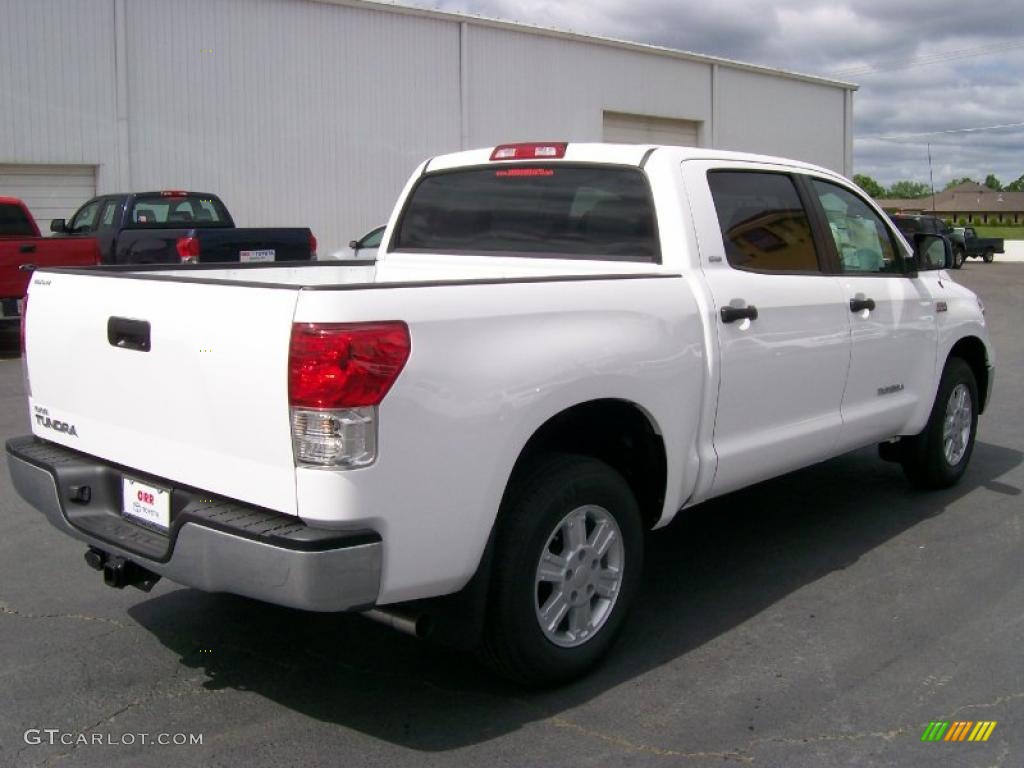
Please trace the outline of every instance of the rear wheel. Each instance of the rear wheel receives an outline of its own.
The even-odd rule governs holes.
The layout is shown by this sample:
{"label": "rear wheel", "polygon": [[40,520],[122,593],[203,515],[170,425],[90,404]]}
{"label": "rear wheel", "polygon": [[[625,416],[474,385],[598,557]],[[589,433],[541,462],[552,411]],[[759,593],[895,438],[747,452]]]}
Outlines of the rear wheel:
{"label": "rear wheel", "polygon": [[637,503],[626,481],[607,464],[587,457],[554,453],[532,463],[509,488],[499,519],[484,651],[485,659],[505,676],[530,686],[565,682],[584,674],[602,658],[622,625],[637,588],[642,567],[644,532]]}
{"label": "rear wheel", "polygon": [[994,251],[991,249],[987,249],[983,255],[983,259],[985,263],[992,263],[994,260]]}
{"label": "rear wheel", "polygon": [[905,474],[920,488],[945,488],[957,483],[965,471],[973,451],[976,433],[979,401],[977,385],[973,372],[964,360],[954,357],[947,361],[927,425],[919,435],[903,440],[901,458]]}
{"label": "rear wheel", "polygon": [[961,269],[965,261],[965,251],[961,248],[955,248],[953,252],[953,269]]}

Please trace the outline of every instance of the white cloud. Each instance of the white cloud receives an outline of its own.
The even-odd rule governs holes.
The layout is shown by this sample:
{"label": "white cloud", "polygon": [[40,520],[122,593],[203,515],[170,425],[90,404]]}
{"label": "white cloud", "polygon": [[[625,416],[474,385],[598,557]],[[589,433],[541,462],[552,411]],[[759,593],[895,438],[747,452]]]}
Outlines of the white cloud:
{"label": "white cloud", "polygon": [[[886,185],[901,178],[928,181],[927,142],[931,142],[936,185],[941,187],[949,178],[967,175],[982,179],[991,172],[1007,183],[1024,173],[1024,127],[986,133],[952,134],[888,143],[868,137],[908,134],[1024,121],[1024,18],[1017,0],[998,0],[967,6],[960,0],[724,0],[712,2],[688,0],[593,0],[583,3],[566,0],[439,0],[435,7],[592,34],[654,44],[825,76],[855,71],[843,78],[861,85],[855,96],[855,172],[870,174]],[[959,52],[977,53],[980,49],[988,53],[943,60]],[[910,59],[925,59],[921,66],[905,66]]]}

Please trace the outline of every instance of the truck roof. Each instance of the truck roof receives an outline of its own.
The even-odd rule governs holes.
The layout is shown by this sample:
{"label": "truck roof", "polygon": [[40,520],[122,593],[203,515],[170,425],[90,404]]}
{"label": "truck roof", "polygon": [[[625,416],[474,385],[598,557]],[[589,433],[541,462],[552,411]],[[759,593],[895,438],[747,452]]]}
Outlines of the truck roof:
{"label": "truck roof", "polygon": [[212,193],[195,191],[179,190],[155,190],[153,191],[127,192],[112,192],[94,196],[98,198],[117,197],[126,198],[160,196],[174,197],[189,196],[212,197],[219,197]]}
{"label": "truck roof", "polygon": [[[515,162],[551,163],[571,162],[597,163],[640,167],[650,153],[656,151],[671,151],[679,160],[700,159],[755,162],[801,168],[835,176],[839,175],[835,171],[801,161],[773,156],[706,148],[653,144],[635,144],[568,142],[549,142],[553,144],[565,144],[565,149],[563,157],[515,158]],[[515,146],[519,143],[510,143],[434,156],[424,165],[423,172],[439,171],[467,166],[476,166],[512,162],[512,160],[492,160],[492,154],[498,147]]]}

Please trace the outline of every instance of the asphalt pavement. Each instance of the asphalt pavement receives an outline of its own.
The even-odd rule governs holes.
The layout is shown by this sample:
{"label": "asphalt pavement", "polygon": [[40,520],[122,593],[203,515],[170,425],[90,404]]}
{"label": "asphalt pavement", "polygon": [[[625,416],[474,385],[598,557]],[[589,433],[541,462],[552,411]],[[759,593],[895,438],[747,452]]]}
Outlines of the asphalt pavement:
{"label": "asphalt pavement", "polygon": [[[84,547],[58,533],[15,495],[6,472],[0,474],[0,766],[446,766],[815,766],[1020,766],[1024,760],[1024,417],[1024,264],[970,262],[956,277],[983,297],[999,357],[994,400],[981,422],[973,462],[959,487],[925,494],[908,486],[897,466],[879,461],[869,448],[702,505],[651,538],[641,596],[629,624],[604,666],[585,680],[555,691],[531,694],[496,679],[466,654],[431,646],[352,615],[314,615],[161,583],[150,593],[111,590],[82,560]],[[19,360],[0,361],[0,438],[29,431]],[[931,721],[997,722],[986,743],[920,740]]]}

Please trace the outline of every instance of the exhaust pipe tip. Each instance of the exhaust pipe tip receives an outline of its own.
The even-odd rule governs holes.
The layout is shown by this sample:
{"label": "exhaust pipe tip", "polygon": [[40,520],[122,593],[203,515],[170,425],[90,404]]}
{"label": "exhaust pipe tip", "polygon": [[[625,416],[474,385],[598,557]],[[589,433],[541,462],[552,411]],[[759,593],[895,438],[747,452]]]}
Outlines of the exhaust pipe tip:
{"label": "exhaust pipe tip", "polygon": [[432,622],[428,614],[409,614],[384,608],[375,608],[362,612],[362,615],[369,619],[390,627],[395,630],[414,637],[423,638],[429,634]]}

